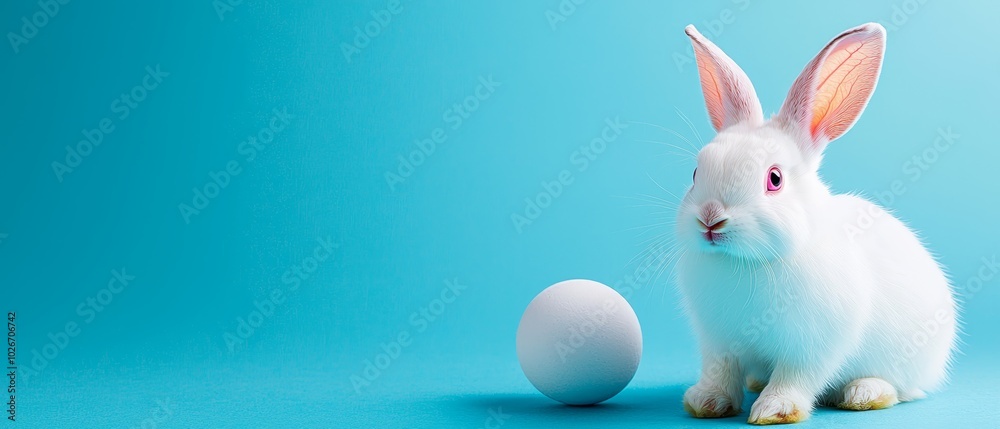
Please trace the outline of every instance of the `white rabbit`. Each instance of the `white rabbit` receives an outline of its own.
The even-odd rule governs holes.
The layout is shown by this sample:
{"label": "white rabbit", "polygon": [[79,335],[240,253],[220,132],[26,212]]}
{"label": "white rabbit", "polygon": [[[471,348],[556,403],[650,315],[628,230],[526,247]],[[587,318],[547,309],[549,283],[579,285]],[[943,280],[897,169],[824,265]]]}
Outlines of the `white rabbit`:
{"label": "white rabbit", "polygon": [[949,282],[939,265],[909,228],[878,205],[854,195],[833,195],[817,173],[825,146],[851,128],[864,109],[877,83],[885,46],[885,28],[873,22],[848,30],[834,38],[807,66],[794,83],[779,113],[765,122],[756,93],[743,70],[691,25],[685,31],[693,41],[702,89],[717,136],[699,152],[692,185],[681,203],[675,227],[683,252],[677,263],[677,277],[682,297],[701,347],[702,371],[699,381],[684,394],[684,408],[695,417],[726,417],[740,414],[745,387],[761,393],[750,409],[749,424],[793,423],[807,419],[816,403],[854,410],[878,409],[919,398],[944,383],[956,338],[956,308]]}

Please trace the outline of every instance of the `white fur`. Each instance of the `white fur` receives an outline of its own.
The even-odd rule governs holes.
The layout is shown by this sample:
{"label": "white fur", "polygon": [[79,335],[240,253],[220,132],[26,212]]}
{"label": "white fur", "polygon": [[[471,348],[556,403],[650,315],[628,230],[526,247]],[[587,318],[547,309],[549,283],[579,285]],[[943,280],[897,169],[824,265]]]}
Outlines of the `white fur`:
{"label": "white fur", "polygon": [[[767,122],[747,121],[724,129],[699,152],[696,180],[683,199],[676,224],[679,241],[685,250],[677,263],[678,283],[701,349],[703,361],[702,379],[685,394],[685,405],[698,417],[733,415],[720,408],[730,405],[738,414],[747,377],[768,384],[751,409],[750,422],[759,424],[793,422],[806,419],[817,400],[854,409],[864,409],[866,398],[892,394],[886,406],[920,397],[943,384],[956,338],[956,308],[948,280],[937,262],[908,227],[876,204],[854,195],[833,195],[817,175],[822,152],[807,148],[825,147],[825,141],[811,141],[799,124],[780,114]],[[705,204],[722,204],[727,221],[724,241],[713,246],[701,235],[705,228],[696,220]],[[764,192],[768,169],[776,164],[783,170],[783,188],[777,193]],[[875,222],[864,222],[866,212]],[[743,73],[737,68],[727,73]]]}

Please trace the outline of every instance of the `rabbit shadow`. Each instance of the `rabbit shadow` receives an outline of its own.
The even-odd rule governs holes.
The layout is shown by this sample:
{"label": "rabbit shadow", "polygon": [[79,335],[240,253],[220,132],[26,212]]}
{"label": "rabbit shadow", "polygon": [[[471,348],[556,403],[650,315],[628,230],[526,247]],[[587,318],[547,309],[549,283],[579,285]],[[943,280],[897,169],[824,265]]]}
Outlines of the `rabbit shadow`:
{"label": "rabbit shadow", "polygon": [[[590,406],[568,406],[552,400],[539,393],[483,393],[452,395],[436,399],[436,406],[445,415],[455,417],[461,416],[462,423],[477,422],[482,427],[498,427],[511,421],[511,427],[590,427],[601,428],[625,426],[632,427],[683,427],[688,428],[713,427],[746,427],[750,407],[760,394],[747,392],[743,404],[743,410],[738,416],[716,419],[697,419],[690,416],[681,405],[684,392],[690,386],[677,384],[653,388],[638,388],[628,389],[606,402]],[[862,413],[818,406],[814,411],[812,420],[827,420],[861,425],[883,422],[892,415],[899,415],[893,410],[910,404],[900,404],[889,409]],[[801,424],[807,426],[815,423],[808,421]]]}

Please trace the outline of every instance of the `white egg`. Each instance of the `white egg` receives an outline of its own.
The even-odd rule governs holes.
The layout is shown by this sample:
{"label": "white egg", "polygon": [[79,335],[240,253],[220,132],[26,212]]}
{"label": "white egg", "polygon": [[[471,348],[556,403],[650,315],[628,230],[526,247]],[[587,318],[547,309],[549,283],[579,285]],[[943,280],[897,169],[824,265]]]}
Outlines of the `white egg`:
{"label": "white egg", "polygon": [[517,354],[523,371],[530,382],[541,392],[552,399],[571,405],[591,405],[607,400],[621,391],[632,379],[640,361],[642,346],[641,328],[633,309],[621,295],[610,287],[594,281],[577,279],[560,282],[545,289],[529,303],[519,324],[516,341]]}

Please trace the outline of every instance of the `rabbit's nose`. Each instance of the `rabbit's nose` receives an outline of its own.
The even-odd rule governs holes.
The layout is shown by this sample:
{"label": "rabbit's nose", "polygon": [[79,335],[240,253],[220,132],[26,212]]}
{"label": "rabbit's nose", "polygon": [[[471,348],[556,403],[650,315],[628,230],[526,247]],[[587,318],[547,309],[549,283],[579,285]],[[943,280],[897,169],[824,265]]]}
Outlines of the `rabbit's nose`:
{"label": "rabbit's nose", "polygon": [[726,226],[728,218],[722,218],[710,223],[705,222],[700,219],[698,221],[706,230],[706,232],[718,232]]}
{"label": "rabbit's nose", "polygon": [[715,225],[725,221],[723,213],[724,213],[724,209],[721,203],[714,201],[709,201],[703,205],[700,212],[699,221],[709,229],[709,225]]}

